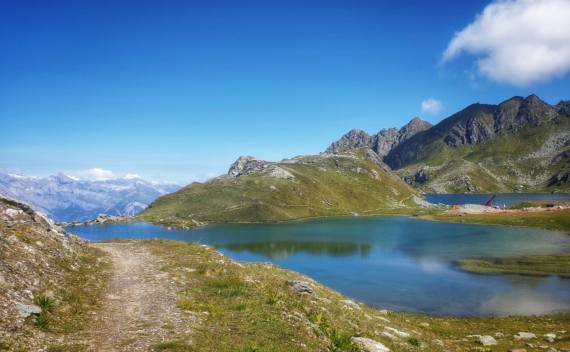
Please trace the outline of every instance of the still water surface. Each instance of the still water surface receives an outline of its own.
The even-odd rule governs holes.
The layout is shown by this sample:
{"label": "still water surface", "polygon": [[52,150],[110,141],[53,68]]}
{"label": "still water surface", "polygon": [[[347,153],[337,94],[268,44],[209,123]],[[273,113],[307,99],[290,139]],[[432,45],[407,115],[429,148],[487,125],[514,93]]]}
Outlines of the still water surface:
{"label": "still water surface", "polygon": [[[493,199],[492,204],[501,206],[505,205],[508,206],[522,203],[522,202],[535,200],[540,201],[551,201],[570,202],[570,194],[559,194],[537,193],[500,193]],[[495,194],[427,194],[425,200],[432,203],[442,203],[447,205],[466,204],[479,204],[484,205]]]}
{"label": "still water surface", "polygon": [[553,254],[566,251],[570,242],[570,237],[565,233],[543,230],[441,223],[394,216],[321,219],[283,224],[220,224],[187,230],[169,230],[145,223],[97,225],[68,228],[70,232],[93,241],[115,238],[161,238],[197,242],[212,245],[229,257],[241,261],[270,261],[277,265],[303,273],[349,297],[376,307],[402,312],[421,312],[438,315],[486,315],[497,316],[541,314],[570,310],[570,280],[553,277],[539,278],[508,275],[478,275],[456,270],[454,260],[471,257],[490,257]]}

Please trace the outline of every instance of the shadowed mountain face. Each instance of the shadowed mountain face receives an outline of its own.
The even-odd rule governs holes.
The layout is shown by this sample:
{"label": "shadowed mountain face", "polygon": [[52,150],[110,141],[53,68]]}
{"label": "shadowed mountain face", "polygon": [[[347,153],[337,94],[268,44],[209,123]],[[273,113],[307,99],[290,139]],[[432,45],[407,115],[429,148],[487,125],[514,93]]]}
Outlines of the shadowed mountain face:
{"label": "shadowed mountain face", "polygon": [[102,181],[79,181],[60,173],[59,174],[47,177],[38,177],[8,174],[0,174],[0,193],[25,201],[35,206],[38,211],[48,214],[52,218],[58,221],[84,221],[96,218],[98,214],[103,213],[111,215],[124,214],[133,215],[143,210],[158,197],[171,192],[179,190],[182,186],[174,185],[157,185],[139,178],[117,179]]}
{"label": "shadowed mountain face", "polygon": [[570,191],[570,101],[562,101],[556,105],[550,105],[542,101],[535,94],[527,97],[513,97],[498,105],[474,104],[432,126],[417,118],[401,129],[385,129],[373,137],[360,130],[353,130],[329,147],[326,152],[333,153],[343,149],[353,149],[365,145],[372,146],[388,165],[409,184],[415,186],[425,193],[488,192],[519,192]]}

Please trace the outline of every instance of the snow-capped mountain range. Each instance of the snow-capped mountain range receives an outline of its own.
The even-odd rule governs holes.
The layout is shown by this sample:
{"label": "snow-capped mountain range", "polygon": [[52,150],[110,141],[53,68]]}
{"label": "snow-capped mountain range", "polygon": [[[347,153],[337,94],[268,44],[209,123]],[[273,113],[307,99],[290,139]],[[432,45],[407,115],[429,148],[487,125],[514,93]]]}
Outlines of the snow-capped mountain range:
{"label": "snow-capped mountain range", "polygon": [[171,184],[159,184],[147,181],[141,178],[129,175],[128,177],[101,181],[83,181],[65,175],[61,173],[47,177],[41,177],[0,173],[0,193],[29,203],[35,206],[38,211],[45,213],[56,221],[64,222],[77,221],[84,221],[96,218],[98,214],[102,213],[111,215],[124,214],[134,215],[144,209],[159,196],[179,190],[182,186]]}

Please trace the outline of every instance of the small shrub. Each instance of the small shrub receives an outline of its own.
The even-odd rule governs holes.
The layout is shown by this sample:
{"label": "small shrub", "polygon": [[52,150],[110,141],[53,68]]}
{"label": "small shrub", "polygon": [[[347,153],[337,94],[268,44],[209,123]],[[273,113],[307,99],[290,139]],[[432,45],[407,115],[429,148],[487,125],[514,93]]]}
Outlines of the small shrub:
{"label": "small shrub", "polygon": [[59,346],[50,346],[48,347],[47,348],[47,352],[64,352],[64,351],[63,347]]}
{"label": "small shrub", "polygon": [[37,328],[41,330],[45,330],[48,328],[51,321],[49,317],[44,313],[43,313],[38,316],[36,316],[32,319],[34,319],[34,324],[36,327]]}
{"label": "small shrub", "polygon": [[246,303],[240,303],[242,304],[237,304],[230,306],[230,310],[238,311],[242,311],[246,309],[247,305]]}
{"label": "small shrub", "polygon": [[352,344],[351,335],[347,334],[340,333],[337,329],[328,329],[325,333],[331,342],[329,346],[329,351],[334,352],[340,351],[349,352],[361,352],[361,349],[357,346]]}
{"label": "small shrub", "polygon": [[244,286],[244,285],[243,281],[239,278],[235,276],[230,276],[228,277],[216,278],[209,281],[209,285],[214,288],[221,289],[238,289]]}
{"label": "small shrub", "polygon": [[268,290],[268,295],[265,301],[265,303],[270,305],[274,305],[278,304],[283,296],[283,294],[277,291]]}
{"label": "small shrub", "polygon": [[189,299],[185,298],[181,298],[178,302],[178,307],[181,309],[194,311],[199,312],[204,312],[212,313],[215,311],[215,307],[213,305],[201,302],[195,302]]}
{"label": "small shrub", "polygon": [[207,264],[203,264],[198,267],[196,272],[201,275],[208,275],[211,271],[211,269],[209,265]]}
{"label": "small shrub", "polygon": [[418,339],[414,338],[410,338],[409,340],[408,338],[408,343],[414,346],[419,347],[421,346],[421,342]]}
{"label": "small shrub", "polygon": [[186,350],[186,349],[184,345],[181,341],[169,341],[165,342],[159,343],[154,346],[154,350],[157,351],[182,351]]}
{"label": "small shrub", "polygon": [[306,313],[307,318],[310,322],[315,324],[322,328],[326,328],[330,327],[330,323],[326,315],[314,312],[315,311],[310,311]]}
{"label": "small shrub", "polygon": [[55,300],[50,298],[46,296],[37,296],[33,301],[36,305],[40,307],[43,313],[50,313],[53,309],[55,306]]}

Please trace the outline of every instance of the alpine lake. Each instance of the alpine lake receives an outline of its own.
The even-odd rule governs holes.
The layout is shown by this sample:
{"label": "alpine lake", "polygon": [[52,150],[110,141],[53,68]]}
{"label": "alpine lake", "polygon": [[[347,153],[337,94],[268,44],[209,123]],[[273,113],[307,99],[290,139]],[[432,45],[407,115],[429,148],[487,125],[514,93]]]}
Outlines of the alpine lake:
{"label": "alpine lake", "polygon": [[[117,238],[130,239],[146,239],[159,238],[202,243],[213,246],[227,257],[240,261],[272,262],[276,265],[302,273],[346,296],[375,307],[400,312],[413,312],[445,316],[486,316],[503,317],[511,315],[538,315],[570,311],[570,280],[556,277],[534,277],[514,275],[482,275],[459,270],[457,263],[458,259],[485,257],[506,257],[559,254],[569,251],[570,236],[565,232],[520,228],[445,223],[420,220],[404,216],[360,217],[327,218],[286,223],[264,224],[211,224],[204,227],[182,230],[169,229],[145,223],[125,223],[67,228],[69,232],[92,241]],[[428,196],[427,201],[458,204],[464,195],[436,195],[438,200]],[[529,200],[570,200],[570,196],[543,198],[526,194]],[[490,196],[476,195],[485,200],[472,203],[485,203]],[[497,203],[507,202],[504,197],[497,196]]]}

